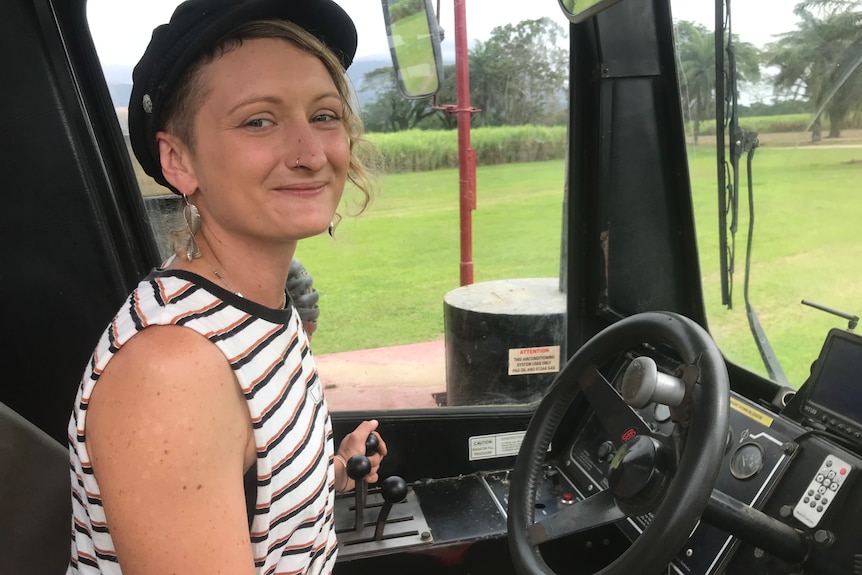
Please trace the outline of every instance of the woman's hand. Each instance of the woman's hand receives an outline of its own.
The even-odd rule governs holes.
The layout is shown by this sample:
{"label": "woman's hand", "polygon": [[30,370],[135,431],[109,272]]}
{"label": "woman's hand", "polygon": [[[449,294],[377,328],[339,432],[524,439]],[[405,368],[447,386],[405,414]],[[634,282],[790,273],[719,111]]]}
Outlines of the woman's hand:
{"label": "woman's hand", "polygon": [[368,456],[372,468],[366,479],[370,484],[378,481],[378,469],[383,458],[387,453],[386,444],[376,431],[378,424],[377,420],[363,421],[353,432],[344,437],[335,456],[335,482],[336,490],[340,492],[348,491],[354,488],[354,482],[347,474],[346,466],[349,459],[355,455],[365,455],[366,449],[365,444],[369,435],[374,434],[379,442],[376,454]]}

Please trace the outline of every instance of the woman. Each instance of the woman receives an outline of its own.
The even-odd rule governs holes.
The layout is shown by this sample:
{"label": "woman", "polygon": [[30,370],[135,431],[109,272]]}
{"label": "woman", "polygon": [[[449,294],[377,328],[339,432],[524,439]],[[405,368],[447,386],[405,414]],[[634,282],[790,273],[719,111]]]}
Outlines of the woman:
{"label": "woman", "polygon": [[[365,450],[365,438],[376,429],[376,421],[363,422],[333,453],[331,423],[307,340],[284,289],[297,241],[330,228],[348,178],[368,196],[366,173],[354,150],[361,128],[350,107],[344,73],[356,49],[355,29],[349,17],[330,0],[287,2],[283,0],[191,0],[178,7],[168,24],[158,27],[135,72],[129,114],[132,146],[145,172],[183,196],[190,239],[181,251],[140,283],[104,334],[83,377],[70,426],[74,528],[69,573],[177,574],[328,573],[336,556],[333,510],[334,491],[352,489],[344,461]],[[386,448],[382,440],[368,479],[373,482]],[[250,496],[245,495],[243,477],[250,471]]]}

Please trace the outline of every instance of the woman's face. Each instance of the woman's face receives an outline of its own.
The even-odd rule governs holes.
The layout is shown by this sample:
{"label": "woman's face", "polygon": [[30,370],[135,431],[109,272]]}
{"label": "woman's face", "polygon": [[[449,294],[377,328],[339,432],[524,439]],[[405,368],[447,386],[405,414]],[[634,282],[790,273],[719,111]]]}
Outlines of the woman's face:
{"label": "woman's face", "polygon": [[195,149],[189,153],[190,172],[200,192],[195,194],[195,202],[201,211],[203,224],[211,232],[222,232],[252,244],[259,242],[291,242],[321,233],[328,228],[341,197],[347,176],[350,154],[347,132],[341,120],[343,113],[342,100],[331,77],[320,59],[280,39],[257,39],[244,42],[203,68],[200,76],[204,97],[194,119]]}

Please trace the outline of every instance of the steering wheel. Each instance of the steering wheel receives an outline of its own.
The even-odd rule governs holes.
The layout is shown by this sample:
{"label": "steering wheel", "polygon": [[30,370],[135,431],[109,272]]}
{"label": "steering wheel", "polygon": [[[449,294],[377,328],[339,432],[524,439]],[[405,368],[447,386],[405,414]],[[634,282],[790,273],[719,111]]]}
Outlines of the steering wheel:
{"label": "steering wheel", "polygon": [[[721,465],[728,430],[729,390],[727,370],[720,352],[707,332],[691,320],[675,313],[649,312],[622,319],[594,336],[570,359],[534,413],[523,440],[510,481],[508,516],[508,535],[510,550],[516,571],[522,575],[554,575],[540,554],[539,543],[652,512],[651,522],[629,548],[597,574],[602,575],[658,572],[668,565],[690,535],[707,504]],[[549,517],[535,523],[534,514],[537,488],[550,442],[566,412],[579,395],[583,393],[617,450],[610,464],[609,487]],[[670,409],[681,436],[674,438],[652,431],[628,403],[665,403],[632,383],[627,371],[621,390],[628,404],[599,371],[599,365],[620,353],[647,343],[668,345],[677,353],[684,366],[679,379],[670,378],[677,386],[678,406]],[[666,384],[668,376],[659,374]],[[659,391],[661,399],[669,395]]]}

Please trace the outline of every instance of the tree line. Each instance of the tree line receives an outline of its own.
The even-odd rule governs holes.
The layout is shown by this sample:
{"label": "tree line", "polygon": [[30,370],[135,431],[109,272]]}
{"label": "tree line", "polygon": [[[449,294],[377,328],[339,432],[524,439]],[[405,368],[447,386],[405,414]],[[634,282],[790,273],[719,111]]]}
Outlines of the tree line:
{"label": "tree line", "polygon": [[[772,88],[773,103],[755,102],[739,109],[752,115],[767,115],[804,112],[812,114],[813,136],[818,137],[821,121],[829,120],[829,137],[837,137],[849,118],[862,115],[862,0],[803,0],[793,8],[800,21],[795,29],[784,33],[761,49],[734,36],[732,40],[737,67],[737,79],[740,92],[765,83]],[[482,112],[473,116],[473,126],[562,125],[566,120],[568,69],[568,55],[564,40],[567,32],[550,18],[541,18],[495,28],[487,41],[477,42],[469,52],[471,105]],[[681,101],[686,119],[692,122],[695,138],[700,133],[700,123],[715,119],[715,34],[703,25],[688,21],[676,21],[674,25]],[[390,132],[411,129],[453,129],[456,125],[455,117],[435,108],[432,100],[405,100],[398,91],[393,68],[384,66],[365,74],[360,88],[375,95],[363,109],[363,118],[369,131]],[[444,104],[455,104],[455,66],[444,66],[444,79],[436,101]]]}
{"label": "tree line", "polygon": [[[488,40],[476,42],[469,52],[471,105],[482,112],[473,116],[473,126],[561,125],[565,120],[566,110],[567,51],[562,41],[565,36],[564,29],[547,17],[494,28]],[[433,129],[455,129],[457,121],[455,117],[433,107],[433,100],[405,100],[398,90],[393,67],[382,67],[365,74],[360,87],[363,92],[373,93],[375,98],[363,107],[362,114],[368,131],[389,132],[416,128]],[[455,65],[446,65],[444,69],[443,81],[436,100],[442,104],[454,104],[456,100]]]}

